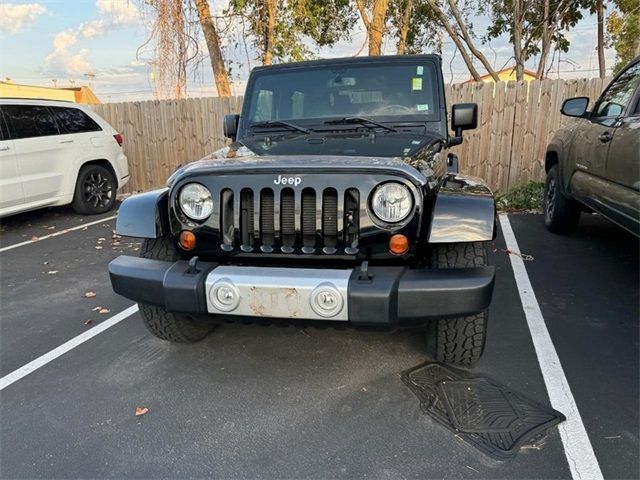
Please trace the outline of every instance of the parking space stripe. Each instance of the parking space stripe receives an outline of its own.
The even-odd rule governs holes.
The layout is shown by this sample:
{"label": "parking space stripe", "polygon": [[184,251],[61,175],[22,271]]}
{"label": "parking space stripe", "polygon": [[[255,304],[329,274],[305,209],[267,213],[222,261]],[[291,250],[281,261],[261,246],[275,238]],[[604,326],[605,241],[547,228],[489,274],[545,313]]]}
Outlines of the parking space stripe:
{"label": "parking space stripe", "polygon": [[11,250],[19,247],[34,243],[51,238],[59,236],[63,234],[82,229],[86,227],[94,225],[117,218],[117,214],[112,216],[108,217],[98,220],[84,224],[62,230],[54,233],[26,241],[0,248],[0,252]]}
{"label": "parking space stripe", "polygon": [[[558,426],[565,453],[573,479],[598,480],[603,478],[601,470],[585,428],[579,411],[543,317],[529,278],[522,258],[516,255],[509,255],[521,301],[539,364],[550,400],[552,407],[560,411],[566,416],[567,420]],[[519,251],[518,244],[506,214],[500,214],[499,218],[506,245],[508,249],[515,252]]]}
{"label": "parking space stripe", "polygon": [[0,391],[19,380],[87,341],[127,318],[138,311],[138,305],[132,305],[132,306],[106,320],[87,331],[75,337],[58,347],[39,357],[20,368],[8,374],[0,379]]}

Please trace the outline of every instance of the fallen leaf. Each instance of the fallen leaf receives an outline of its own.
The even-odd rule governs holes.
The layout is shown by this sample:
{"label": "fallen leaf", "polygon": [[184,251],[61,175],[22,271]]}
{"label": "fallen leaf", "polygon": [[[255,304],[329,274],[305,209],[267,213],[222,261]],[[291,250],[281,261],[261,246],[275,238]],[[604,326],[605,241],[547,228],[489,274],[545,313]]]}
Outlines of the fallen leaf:
{"label": "fallen leaf", "polygon": [[89,325],[93,323],[93,320],[89,319],[87,319],[84,323],[85,325]]}
{"label": "fallen leaf", "polygon": [[148,413],[149,411],[150,410],[146,407],[136,407],[135,412],[135,416],[142,416]]}
{"label": "fallen leaf", "polygon": [[96,296],[97,295],[96,293],[91,291],[87,291],[84,295],[85,298],[91,298]]}
{"label": "fallen leaf", "polygon": [[47,261],[43,262],[43,265],[48,265],[49,263],[50,262]]}
{"label": "fallen leaf", "polygon": [[98,311],[104,308],[100,306],[96,306],[96,307],[91,310],[94,311]]}
{"label": "fallen leaf", "polygon": [[56,270],[50,270],[52,271],[48,271],[47,274],[52,275],[54,275],[58,273],[60,271]]}
{"label": "fallen leaf", "polygon": [[105,314],[110,312],[110,310],[105,308],[103,308],[98,311],[99,314]]}
{"label": "fallen leaf", "polygon": [[40,238],[36,236],[32,236],[31,239],[33,241],[38,241],[39,239]]}
{"label": "fallen leaf", "polygon": [[98,241],[101,242],[107,240],[104,238],[99,238]]}
{"label": "fallen leaf", "polygon": [[85,226],[86,227],[82,228],[82,231],[85,231],[89,228]]}
{"label": "fallen leaf", "polygon": [[94,248],[98,250],[102,249],[104,247],[100,246],[95,246]]}
{"label": "fallen leaf", "polygon": [[51,226],[47,228],[49,229],[47,230],[52,230],[56,228],[55,226]]}

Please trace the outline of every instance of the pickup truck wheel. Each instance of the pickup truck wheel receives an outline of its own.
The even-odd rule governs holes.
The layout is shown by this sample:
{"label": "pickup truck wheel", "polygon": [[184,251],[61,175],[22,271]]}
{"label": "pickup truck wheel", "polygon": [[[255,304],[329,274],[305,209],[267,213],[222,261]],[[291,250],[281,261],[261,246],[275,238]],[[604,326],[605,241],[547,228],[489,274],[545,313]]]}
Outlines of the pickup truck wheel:
{"label": "pickup truck wheel", "polygon": [[[143,304],[139,304],[140,314],[147,329],[155,336],[163,340],[175,343],[189,343],[201,340],[214,330],[215,325],[198,322],[188,315],[172,313],[159,306]],[[142,244],[139,257],[168,261],[176,261],[180,258],[170,237],[162,237],[157,239],[145,239]]]}
{"label": "pickup truck wheel", "polygon": [[544,196],[544,219],[546,228],[550,231],[556,233],[569,233],[576,230],[580,218],[581,210],[578,204],[564,195],[560,188],[560,179],[558,165],[553,165],[549,171],[546,178]]}
{"label": "pickup truck wheel", "polygon": [[77,180],[72,203],[72,207],[78,214],[100,214],[111,210],[115,206],[117,185],[116,179],[112,172],[100,165],[85,165],[80,170]]}
{"label": "pickup truck wheel", "polygon": [[[427,345],[429,352],[436,361],[447,364],[466,366],[470,366],[479,360],[483,353],[486,340],[488,315],[488,310],[474,315],[448,319],[441,319],[430,322],[427,328]],[[469,268],[487,265],[487,253],[485,244],[480,242],[437,245],[434,249],[432,255],[432,268]]]}

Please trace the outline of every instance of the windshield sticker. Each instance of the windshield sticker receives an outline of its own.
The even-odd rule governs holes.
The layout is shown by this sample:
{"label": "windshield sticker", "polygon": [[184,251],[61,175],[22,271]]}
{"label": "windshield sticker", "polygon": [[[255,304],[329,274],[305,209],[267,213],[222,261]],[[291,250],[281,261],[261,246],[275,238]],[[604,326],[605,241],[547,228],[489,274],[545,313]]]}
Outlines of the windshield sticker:
{"label": "windshield sticker", "polygon": [[412,145],[418,145],[423,142],[420,140],[412,140]]}
{"label": "windshield sticker", "polygon": [[428,111],[429,109],[429,105],[427,104],[419,104],[415,106],[418,111]]}
{"label": "windshield sticker", "polygon": [[403,151],[403,156],[408,156],[410,151],[412,150],[409,148],[404,148]]}
{"label": "windshield sticker", "polygon": [[423,73],[424,67],[422,66],[417,66],[416,73],[418,75],[423,75]]}
{"label": "windshield sticker", "polygon": [[413,91],[417,91],[422,90],[422,78],[417,77],[413,77],[415,78],[412,78],[412,89]]}

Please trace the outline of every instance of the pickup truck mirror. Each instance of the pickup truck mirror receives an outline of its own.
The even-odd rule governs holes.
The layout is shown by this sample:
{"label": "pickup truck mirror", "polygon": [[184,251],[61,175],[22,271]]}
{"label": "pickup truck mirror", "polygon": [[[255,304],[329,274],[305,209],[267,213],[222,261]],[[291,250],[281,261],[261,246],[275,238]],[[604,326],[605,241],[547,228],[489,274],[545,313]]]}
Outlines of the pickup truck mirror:
{"label": "pickup truck mirror", "polygon": [[462,103],[460,104],[453,104],[452,109],[451,128],[455,133],[455,137],[449,138],[449,146],[458,145],[462,143],[462,131],[465,130],[477,128],[477,104],[473,103]]}
{"label": "pickup truck mirror", "polygon": [[561,114],[571,117],[576,117],[580,118],[583,117],[587,110],[589,99],[588,97],[575,97],[564,100],[561,109]]}
{"label": "pickup truck mirror", "polygon": [[224,116],[223,123],[223,130],[224,136],[233,140],[236,138],[239,119],[239,114],[229,114]]}

